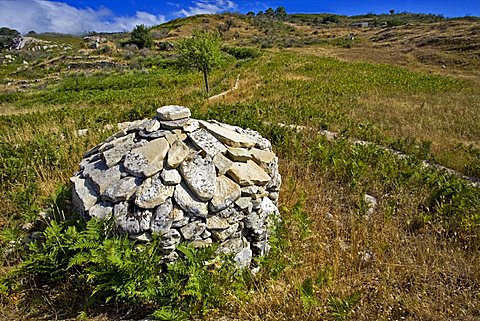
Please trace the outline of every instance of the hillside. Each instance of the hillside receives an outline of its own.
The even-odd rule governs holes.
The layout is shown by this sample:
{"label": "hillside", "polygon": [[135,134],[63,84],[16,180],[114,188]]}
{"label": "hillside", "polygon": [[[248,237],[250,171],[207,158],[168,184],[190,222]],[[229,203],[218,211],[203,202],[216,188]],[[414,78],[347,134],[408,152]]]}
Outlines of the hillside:
{"label": "hillside", "polygon": [[[3,50],[0,54],[0,213],[1,277],[24,261],[27,250],[19,240],[32,240],[31,232],[44,225],[46,215],[63,218],[71,216],[68,178],[75,172],[84,152],[116,132],[117,123],[153,116],[157,107],[170,104],[188,105],[196,119],[212,119],[257,130],[273,142],[284,181],[280,195],[280,205],[283,222],[273,240],[272,254],[261,263],[263,268],[254,276],[244,276],[215,294],[227,301],[206,311],[205,319],[242,320],[475,320],[479,318],[480,189],[473,181],[480,176],[480,20],[472,18],[446,19],[437,16],[400,14],[377,16],[290,15],[283,19],[226,14],[204,15],[171,21],[148,30],[156,43],[151,49],[140,49],[128,44],[130,33],[92,35],[88,38],[54,34],[35,35],[22,50]],[[0,318],[21,320],[83,317],[98,320],[141,318],[155,309],[149,301],[108,303],[100,296],[85,297],[90,285],[76,278],[80,271],[67,270],[53,284],[37,279],[22,279],[14,290],[0,283]],[[211,100],[204,92],[202,73],[178,68],[176,42],[198,30],[218,31],[223,41],[224,63],[211,72],[212,97],[233,88],[238,78],[237,88]],[[45,265],[53,271],[64,256],[59,254]],[[205,308],[196,307],[192,317],[199,317]],[[199,302],[208,302],[203,293],[197,293]],[[456,170],[456,174],[437,167],[441,165]]]}

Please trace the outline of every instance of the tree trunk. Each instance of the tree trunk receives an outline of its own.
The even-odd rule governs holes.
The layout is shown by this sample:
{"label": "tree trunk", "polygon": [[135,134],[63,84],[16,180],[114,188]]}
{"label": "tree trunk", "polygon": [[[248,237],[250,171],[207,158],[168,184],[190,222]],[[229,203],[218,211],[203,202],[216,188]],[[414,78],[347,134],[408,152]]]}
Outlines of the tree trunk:
{"label": "tree trunk", "polygon": [[205,68],[203,71],[205,83],[206,90],[207,94],[209,93],[209,89],[208,76],[207,71]]}

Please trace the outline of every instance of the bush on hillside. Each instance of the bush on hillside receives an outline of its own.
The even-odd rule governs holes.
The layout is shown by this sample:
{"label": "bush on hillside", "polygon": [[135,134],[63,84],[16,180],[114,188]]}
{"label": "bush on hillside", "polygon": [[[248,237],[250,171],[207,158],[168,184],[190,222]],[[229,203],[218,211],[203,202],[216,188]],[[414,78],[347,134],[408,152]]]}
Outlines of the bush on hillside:
{"label": "bush on hillside", "polygon": [[20,34],[17,30],[16,30],[5,27],[1,27],[3,28],[0,28],[0,49],[7,48],[11,47],[13,44],[13,39],[21,35]]}
{"label": "bush on hillside", "polygon": [[153,38],[150,34],[148,29],[145,25],[141,24],[143,25],[138,25],[132,30],[131,34],[131,38],[129,42],[131,44],[137,45],[136,46],[141,49],[144,48],[148,48],[152,47],[153,43]]}
{"label": "bush on hillside", "polygon": [[242,47],[222,47],[222,51],[236,58],[237,59],[250,59],[258,57],[261,53],[260,51],[254,48]]}

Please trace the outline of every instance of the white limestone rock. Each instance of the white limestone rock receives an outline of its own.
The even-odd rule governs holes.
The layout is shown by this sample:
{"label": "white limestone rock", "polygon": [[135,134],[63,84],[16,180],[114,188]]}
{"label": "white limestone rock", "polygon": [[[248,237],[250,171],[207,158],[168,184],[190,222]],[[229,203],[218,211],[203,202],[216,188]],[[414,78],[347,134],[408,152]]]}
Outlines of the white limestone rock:
{"label": "white limestone rock", "polygon": [[118,165],[108,168],[103,160],[100,160],[90,165],[92,166],[87,165],[83,171],[83,175],[88,178],[89,181],[98,193],[102,194],[111,186],[120,180],[122,176],[122,171],[120,166]]}
{"label": "white limestone rock", "polygon": [[75,207],[80,211],[82,215],[85,215],[88,210],[93,206],[94,206],[97,201],[99,195],[87,180],[77,176],[75,176],[69,179],[73,183],[72,192],[72,201]]}
{"label": "white limestone rock", "polygon": [[180,232],[185,240],[192,240],[199,236],[205,231],[206,225],[205,223],[196,220],[196,221],[191,222],[184,226],[184,227],[180,228]]}
{"label": "white limestone rock", "polygon": [[161,173],[161,177],[165,185],[176,185],[180,183],[181,181],[181,176],[179,172],[175,169],[164,169]]}
{"label": "white limestone rock", "polygon": [[225,144],[232,147],[245,147],[247,148],[255,146],[255,141],[249,138],[234,131],[218,125],[204,121],[200,121],[200,125],[207,130],[220,141]]}
{"label": "white limestone rock", "polygon": [[147,178],[143,183],[138,189],[136,194],[135,203],[139,207],[147,209],[156,207],[164,203],[173,196],[174,190],[173,186],[164,185],[160,176],[161,175],[156,174],[151,178]]}
{"label": "white limestone rock", "polygon": [[170,229],[174,220],[172,211],[173,205],[171,198],[169,198],[162,204],[155,209],[153,217],[151,223],[150,229],[153,233],[157,233],[161,235],[167,233]]}
{"label": "white limestone rock", "polygon": [[227,220],[228,227],[224,229],[212,229],[211,232],[214,238],[220,242],[224,242],[225,241],[233,235],[237,230],[239,226],[239,223],[230,224]]}
{"label": "white limestone rock", "polygon": [[181,106],[173,105],[167,105],[169,106],[164,106],[157,109],[157,117],[161,120],[168,121],[172,121],[181,119],[188,118],[192,115],[189,109],[185,107]]}
{"label": "white limestone rock", "polygon": [[206,218],[208,214],[208,203],[204,202],[200,200],[191,192],[187,186],[182,183],[175,187],[174,198],[175,202],[182,208],[182,210],[194,216]]}
{"label": "white limestone rock", "polygon": [[216,138],[205,129],[202,128],[198,130],[190,133],[189,132],[188,136],[196,146],[212,157],[213,157],[218,153],[225,153],[228,148],[224,145]]}
{"label": "white limestone rock", "polygon": [[227,219],[216,216],[212,216],[207,218],[207,228],[210,230],[214,229],[217,230],[221,230],[226,229],[230,226],[227,220]]}
{"label": "white limestone rock", "polygon": [[167,159],[167,163],[170,168],[177,168],[187,157],[190,153],[190,150],[186,144],[179,140],[176,140],[173,144],[169,151]]}
{"label": "white limestone rock", "polygon": [[181,240],[181,236],[179,232],[178,231],[174,229],[170,229],[168,232],[162,235],[160,243],[160,247],[165,251],[171,251],[175,249],[177,247]]}
{"label": "white limestone rock", "polygon": [[240,148],[228,147],[227,154],[230,159],[236,162],[245,162],[252,158],[252,155],[250,151],[246,149],[242,148]]}
{"label": "white limestone rock", "polygon": [[110,148],[107,146],[108,149],[102,152],[102,154],[107,166],[111,167],[116,165],[124,158],[125,154],[135,146],[134,138],[136,137],[133,133],[129,135],[125,136],[115,140],[108,144],[112,147]]}
{"label": "white limestone rock", "polygon": [[142,210],[138,209],[132,212],[128,211],[128,207],[124,206],[118,204],[114,209],[116,225],[122,231],[129,234],[139,234],[145,231],[149,230],[153,214],[151,210]]}
{"label": "white limestone rock", "polygon": [[217,168],[218,175],[225,175],[232,165],[234,163],[226,157],[221,153],[217,153],[214,157],[213,160],[216,170]]}
{"label": "white limestone rock", "polygon": [[209,209],[214,213],[222,210],[227,208],[241,196],[241,191],[240,186],[227,177],[222,175],[216,178],[215,194],[211,201],[210,200]]}
{"label": "white limestone rock", "polygon": [[263,186],[269,182],[271,178],[265,171],[254,162],[252,160],[248,160],[246,163],[240,162],[234,162],[228,171],[227,174],[234,179],[235,182],[242,186],[259,185]]}
{"label": "white limestone rock", "polygon": [[188,120],[188,118],[183,118],[185,119],[172,120],[164,121],[166,120],[161,120],[160,123],[162,128],[167,129],[176,129],[183,128],[186,124]]}
{"label": "white limestone rock", "polygon": [[164,138],[159,138],[145,144],[142,147],[136,148],[130,151],[125,158],[124,165],[126,170],[134,176],[143,177],[149,177],[159,172],[163,167],[163,161],[170,147],[166,139]]}
{"label": "white limestone rock", "polygon": [[129,200],[136,191],[140,185],[142,181],[141,179],[133,177],[127,177],[123,178],[114,184],[107,188],[107,190],[102,195],[103,198],[109,201],[114,202],[119,202]]}
{"label": "white limestone rock", "polygon": [[180,165],[179,170],[186,184],[199,200],[204,201],[208,201],[212,199],[215,194],[216,188],[216,172],[211,157],[207,156],[204,158],[199,154],[194,154],[191,158],[187,159]]}
{"label": "white limestone rock", "polygon": [[91,218],[95,218],[101,220],[108,220],[112,216],[113,210],[113,204],[109,202],[100,202],[91,207],[88,212]]}

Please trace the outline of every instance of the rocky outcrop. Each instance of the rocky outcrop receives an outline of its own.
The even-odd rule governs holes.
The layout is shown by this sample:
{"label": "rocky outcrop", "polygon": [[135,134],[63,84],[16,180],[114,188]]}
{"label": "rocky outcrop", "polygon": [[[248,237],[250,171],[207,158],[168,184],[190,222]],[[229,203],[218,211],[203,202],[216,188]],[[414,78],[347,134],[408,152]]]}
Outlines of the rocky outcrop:
{"label": "rocky outcrop", "polygon": [[196,247],[207,246],[215,242],[219,243],[218,252],[233,253],[239,266],[249,267],[253,256],[264,255],[269,251],[268,237],[274,222],[279,219],[277,204],[281,179],[278,169],[278,159],[272,151],[271,144],[257,132],[213,121],[201,121],[190,118],[190,109],[180,106],[166,106],[158,109],[154,119],[136,121],[120,127],[120,131],[86,153],[80,164],[80,170],[71,178],[73,203],[77,211],[87,219],[94,218],[112,221],[118,231],[141,242],[150,241],[154,233],[159,235],[165,257],[177,257],[175,252],[179,242],[186,242]]}

